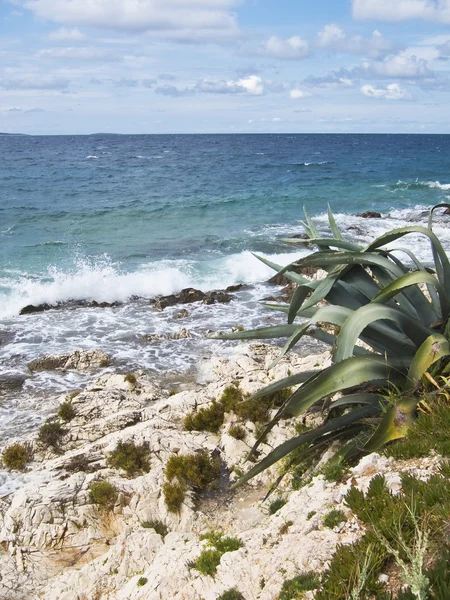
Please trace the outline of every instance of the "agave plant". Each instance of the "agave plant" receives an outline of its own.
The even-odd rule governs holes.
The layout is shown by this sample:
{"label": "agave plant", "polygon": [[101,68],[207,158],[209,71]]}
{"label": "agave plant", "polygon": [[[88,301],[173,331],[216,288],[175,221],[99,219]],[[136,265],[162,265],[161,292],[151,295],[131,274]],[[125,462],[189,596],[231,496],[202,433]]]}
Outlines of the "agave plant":
{"label": "agave plant", "polygon": [[[419,390],[424,376],[430,368],[443,370],[450,359],[450,262],[440,241],[433,231],[433,213],[438,207],[449,208],[449,204],[439,204],[430,210],[428,226],[411,226],[389,231],[365,247],[344,239],[329,207],[328,216],[332,237],[322,237],[306,211],[304,225],[308,239],[286,239],[282,241],[292,245],[311,243],[318,247],[317,251],[284,267],[260,257],[256,257],[297,285],[289,306],[265,305],[270,309],[286,312],[288,324],[215,336],[221,339],[251,339],[288,338],[272,367],[306,335],[332,345],[332,365],[325,369],[292,375],[268,386],[253,395],[253,399],[294,386],[295,390],[278,411],[256,442],[250,453],[251,458],[266,435],[279,420],[301,415],[317,402],[332,398],[323,425],[292,438],[279,446],[248,471],[235,485],[240,485],[300,447],[304,453],[312,455],[335,439],[346,440],[334,458],[338,462],[364,452],[375,451],[387,442],[403,437],[414,420],[420,400]],[[413,252],[405,248],[387,249],[387,245],[408,235],[425,236],[430,240],[433,260],[432,266],[424,266]],[[301,275],[301,270],[306,267],[319,267],[326,274],[321,278],[313,281]],[[406,255],[407,263],[399,259],[398,254]],[[334,326],[335,335],[328,332],[329,325]]]}

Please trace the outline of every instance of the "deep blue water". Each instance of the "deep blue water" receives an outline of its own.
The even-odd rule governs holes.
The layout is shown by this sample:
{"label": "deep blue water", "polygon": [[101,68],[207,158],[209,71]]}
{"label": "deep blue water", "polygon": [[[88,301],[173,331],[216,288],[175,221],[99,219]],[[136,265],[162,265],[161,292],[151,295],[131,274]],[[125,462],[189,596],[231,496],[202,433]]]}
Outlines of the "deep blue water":
{"label": "deep blue water", "polygon": [[47,275],[48,265],[71,272],[83,260],[109,260],[126,272],[136,271],[150,262],[185,259],[196,262],[241,252],[248,249],[269,252],[280,251],[268,226],[294,226],[302,215],[302,204],[314,215],[323,214],[329,201],[336,213],[353,213],[374,209],[384,213],[437,202],[450,193],[450,136],[392,135],[155,135],[135,136],[98,135],[44,137],[0,136],[0,259],[0,277],[4,268],[35,276]]}

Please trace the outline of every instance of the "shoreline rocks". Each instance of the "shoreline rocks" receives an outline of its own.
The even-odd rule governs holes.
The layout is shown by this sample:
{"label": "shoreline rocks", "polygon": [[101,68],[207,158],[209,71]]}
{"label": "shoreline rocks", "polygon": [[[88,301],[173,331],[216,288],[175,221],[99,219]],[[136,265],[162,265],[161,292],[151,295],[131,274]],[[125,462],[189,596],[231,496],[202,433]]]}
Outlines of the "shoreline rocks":
{"label": "shoreline rocks", "polygon": [[[34,460],[21,475],[21,488],[0,500],[0,598],[15,600],[215,600],[226,590],[236,587],[246,599],[275,600],[284,581],[306,570],[323,570],[339,544],[354,543],[364,532],[343,504],[343,497],[352,484],[364,490],[375,473],[385,473],[391,490],[399,491],[399,468],[392,460],[374,454],[364,458],[343,483],[328,483],[321,475],[313,478],[310,485],[294,491],[286,477],[278,490],[287,503],[273,515],[268,510],[271,500],[261,502],[280,470],[276,464],[243,487],[234,492],[222,484],[237,479],[239,473],[249,468],[245,458],[257,435],[253,422],[241,423],[247,432],[244,441],[228,434],[237,416],[229,412],[217,433],[184,430],[183,421],[191,411],[210,407],[228,385],[238,383],[243,393],[252,393],[278,378],[330,364],[330,353],[303,358],[295,354],[283,358],[273,370],[267,371],[278,350],[260,343],[238,346],[231,357],[214,357],[201,363],[194,387],[172,394],[143,371],[125,375],[106,373],[70,400],[75,412],[57,449],[42,448],[37,440],[23,440],[33,443]],[[203,496],[188,488],[179,513],[168,512],[162,491],[169,458],[200,453],[219,458],[224,479],[219,481],[218,488]],[[242,548],[223,554],[215,576],[202,575],[189,564],[197,559],[207,543],[200,535],[212,531],[239,538]],[[136,445],[146,444],[150,452],[150,470],[130,476],[122,469],[112,468],[109,457],[119,444],[132,441]],[[107,509],[95,504],[90,491],[93,481],[108,481],[116,490],[115,502]],[[293,424],[281,421],[270,433],[261,448],[263,455],[293,435]],[[346,523],[332,530],[323,526],[323,517],[332,508],[344,509],[350,518]],[[432,458],[401,465],[401,469],[427,473],[434,465]],[[157,521],[164,523],[169,532],[163,536],[154,529]]]}

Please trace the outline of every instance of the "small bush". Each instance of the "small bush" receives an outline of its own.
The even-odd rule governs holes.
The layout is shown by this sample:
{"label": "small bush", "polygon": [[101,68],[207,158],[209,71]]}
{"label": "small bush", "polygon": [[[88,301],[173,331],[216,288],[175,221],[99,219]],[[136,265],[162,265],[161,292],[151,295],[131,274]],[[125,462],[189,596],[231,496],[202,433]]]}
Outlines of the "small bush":
{"label": "small bush", "polygon": [[235,588],[233,588],[224,592],[219,596],[217,600],[245,600],[244,596]]}
{"label": "small bush", "polygon": [[317,589],[320,585],[320,577],[314,572],[310,571],[284,582],[279,596],[279,600],[293,600],[302,598],[304,592]]}
{"label": "small bush", "polygon": [[202,451],[196,454],[188,455],[172,455],[169,459],[166,465],[166,476],[169,481],[176,478],[181,482],[198,489],[204,489],[213,483],[219,475],[220,471],[220,459],[216,457],[212,458],[207,452]]}
{"label": "small bush", "polygon": [[195,561],[191,562],[189,566],[196,569],[196,570],[205,575],[209,575],[213,577],[216,573],[217,568],[220,563],[221,558],[225,553],[235,551],[242,547],[243,543],[239,539],[230,537],[217,532],[213,532],[200,537],[204,539],[208,540],[208,547],[203,550],[200,555]]}
{"label": "small bush", "polygon": [[146,473],[150,471],[150,462],[149,464],[150,452],[149,447],[147,443],[137,445],[132,441],[125,442],[119,441],[115,450],[108,455],[108,463],[111,467],[125,470],[128,476],[132,476],[144,472]]}
{"label": "small bush", "polygon": [[329,461],[321,468],[320,472],[324,477],[328,481],[333,482],[337,482],[341,481],[346,471],[345,467],[341,464],[333,462],[334,461]]}
{"label": "small bush", "polygon": [[345,513],[342,510],[334,509],[324,516],[323,520],[323,524],[328,528],[332,529],[341,523],[347,521]]}
{"label": "small bush", "polygon": [[145,577],[140,577],[137,582],[137,586],[140,587],[144,586],[148,581],[149,580]]}
{"label": "small bush", "polygon": [[274,514],[279,510],[286,504],[286,500],[280,497],[271,502],[269,506],[269,514],[272,515]]}
{"label": "small bush", "polygon": [[114,485],[105,480],[98,480],[90,483],[89,488],[89,497],[92,502],[102,508],[107,509],[111,509],[115,504],[118,496],[118,492]]}
{"label": "small bush", "polygon": [[222,425],[224,420],[224,408],[222,404],[214,400],[209,407],[201,408],[197,411],[193,411],[186,416],[184,420],[184,426],[186,430],[191,431],[195,430],[200,431],[207,431],[213,433],[217,433]]}
{"label": "small bush", "polygon": [[228,434],[232,437],[238,440],[245,440],[247,434],[247,430],[242,425],[238,424],[234,424],[228,429]]}
{"label": "small bush", "polygon": [[69,422],[76,416],[76,412],[71,401],[67,400],[62,403],[61,404],[58,411],[58,416],[61,420],[65,422]]}
{"label": "small bush", "polygon": [[167,508],[170,512],[177,513],[179,512],[185,497],[186,490],[185,486],[184,486],[179,483],[164,482],[163,487],[163,491],[165,503]]}
{"label": "small bush", "polygon": [[92,468],[88,459],[84,454],[80,456],[76,456],[71,459],[68,463],[64,465],[65,469],[70,472],[91,472],[96,469]]}
{"label": "small bush", "polygon": [[141,524],[143,528],[145,528],[154,529],[156,533],[160,535],[164,538],[167,534],[169,530],[166,524],[160,520],[156,519],[151,519],[153,520],[142,522]]}
{"label": "small bush", "polygon": [[66,429],[64,429],[60,422],[56,421],[47,421],[39,430],[38,439],[46,448],[51,447],[57,449],[62,438],[66,433]]}
{"label": "small bush", "polygon": [[238,403],[242,402],[245,398],[243,394],[238,385],[231,385],[226,387],[223,392],[219,402],[222,404],[226,413],[233,411]]}
{"label": "small bush", "polygon": [[308,512],[307,516],[307,520],[311,520],[313,516],[315,516],[317,513],[317,511],[313,511],[315,510]]}
{"label": "small bush", "polygon": [[135,374],[133,373],[127,373],[124,378],[125,381],[129,383],[134,387],[136,386],[137,378]]}
{"label": "small bush", "polygon": [[30,445],[27,444],[15,443],[5,449],[2,455],[2,461],[5,467],[10,470],[24,471],[26,464],[32,460],[32,451]]}

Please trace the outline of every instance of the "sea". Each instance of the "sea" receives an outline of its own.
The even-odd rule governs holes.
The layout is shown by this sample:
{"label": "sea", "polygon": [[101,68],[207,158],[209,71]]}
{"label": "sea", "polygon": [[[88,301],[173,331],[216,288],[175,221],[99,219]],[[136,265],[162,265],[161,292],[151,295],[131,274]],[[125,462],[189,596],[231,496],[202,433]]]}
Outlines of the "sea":
{"label": "sea", "polygon": [[[426,222],[429,207],[450,200],[450,135],[275,135],[138,135],[30,136],[4,134],[0,136],[0,446],[34,431],[56,410],[62,394],[84,387],[101,373],[30,371],[28,363],[39,356],[72,352],[77,349],[100,349],[111,355],[112,365],[104,370],[127,372],[142,369],[174,385],[193,374],[208,356],[233,352],[234,343],[209,339],[210,331],[230,331],[234,327],[252,328],[279,322],[283,315],[266,310],[260,302],[275,292],[266,282],[274,272],[253,256],[257,254],[284,265],[309,252],[283,243],[282,239],[302,232],[303,206],[311,214],[324,236],[328,234],[326,212],[329,203],[346,237],[365,244],[390,228]],[[227,304],[174,306],[158,312],[150,300],[190,287],[208,291],[242,283],[247,285]],[[401,241],[426,262],[432,259],[427,239],[417,235]],[[441,211],[436,215],[435,231],[450,250],[450,218]],[[0,496],[14,488],[14,477],[0,470]],[[27,305],[51,304],[55,309],[20,316],[19,312]],[[86,307],[70,301],[118,303],[111,307]],[[380,211],[382,220],[355,216],[365,211]],[[191,338],[174,340],[167,337],[187,328]],[[186,308],[189,315],[175,319],[181,308]],[[298,350],[305,353],[313,351],[306,345]]]}

